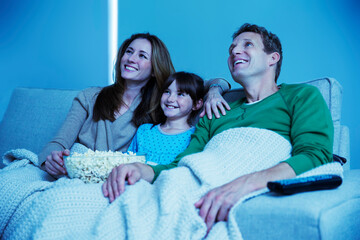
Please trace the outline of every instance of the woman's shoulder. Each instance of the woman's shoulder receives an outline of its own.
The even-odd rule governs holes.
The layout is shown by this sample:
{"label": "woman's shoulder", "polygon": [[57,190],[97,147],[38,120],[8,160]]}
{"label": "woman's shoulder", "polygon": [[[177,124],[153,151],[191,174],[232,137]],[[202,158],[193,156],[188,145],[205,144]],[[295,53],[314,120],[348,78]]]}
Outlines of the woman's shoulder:
{"label": "woman's shoulder", "polygon": [[79,92],[76,98],[81,102],[88,102],[88,101],[92,102],[96,100],[96,98],[98,95],[102,88],[103,87],[90,87],[85,89],[84,89]]}
{"label": "woman's shoulder", "polygon": [[93,96],[98,94],[102,89],[102,87],[91,87],[81,90],[81,92],[79,92],[86,96]]}

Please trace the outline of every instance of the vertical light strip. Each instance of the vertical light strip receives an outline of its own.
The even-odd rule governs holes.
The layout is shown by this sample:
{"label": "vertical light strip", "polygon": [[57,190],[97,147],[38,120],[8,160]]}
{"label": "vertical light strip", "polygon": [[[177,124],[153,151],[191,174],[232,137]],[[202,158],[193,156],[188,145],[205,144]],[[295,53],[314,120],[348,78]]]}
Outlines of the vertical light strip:
{"label": "vertical light strip", "polygon": [[111,84],[115,81],[113,77],[114,73],[114,64],[115,64],[118,45],[118,0],[108,0],[108,83]]}

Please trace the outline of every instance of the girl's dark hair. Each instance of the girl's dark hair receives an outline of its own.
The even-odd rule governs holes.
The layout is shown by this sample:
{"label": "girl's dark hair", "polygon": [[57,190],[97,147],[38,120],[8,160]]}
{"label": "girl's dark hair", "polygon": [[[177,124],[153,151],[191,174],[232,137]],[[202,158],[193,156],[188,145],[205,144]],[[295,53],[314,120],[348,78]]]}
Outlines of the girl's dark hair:
{"label": "girl's dark hair", "polygon": [[[162,89],[162,94],[172,83],[172,82],[176,80],[176,84],[179,91],[189,94],[193,102],[194,107],[198,101],[204,98],[205,93],[204,82],[202,78],[195,74],[186,72],[177,72],[170,75],[165,82]],[[200,112],[202,108],[197,110],[193,110],[190,114],[187,122],[191,126],[196,125],[197,119]],[[156,124],[164,124],[166,120],[166,117],[163,112],[160,106],[159,106],[161,114],[159,116],[159,121],[156,122]]]}
{"label": "girl's dark hair", "polygon": [[165,80],[167,79],[169,75],[175,72],[168,50],[164,43],[157,37],[148,33],[140,33],[136,34],[133,34],[130,38],[125,40],[120,47],[117,55],[117,59],[115,65],[115,83],[102,89],[98,95],[94,106],[93,121],[106,120],[115,121],[115,112],[124,104],[122,98],[126,88],[126,82],[121,76],[121,59],[129,45],[136,39],[145,39],[149,41],[152,47],[151,62],[153,74],[148,82],[141,90],[142,100],[134,112],[132,120],[133,124],[137,127],[144,123],[151,123],[157,121],[157,117],[160,113],[158,108],[161,96],[161,89]]}

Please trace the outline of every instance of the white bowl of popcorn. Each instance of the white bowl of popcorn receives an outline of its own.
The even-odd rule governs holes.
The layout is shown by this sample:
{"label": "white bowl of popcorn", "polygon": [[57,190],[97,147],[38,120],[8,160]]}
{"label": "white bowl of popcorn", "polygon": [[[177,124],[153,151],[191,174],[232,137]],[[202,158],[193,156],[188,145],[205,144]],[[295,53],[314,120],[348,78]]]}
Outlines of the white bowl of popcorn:
{"label": "white bowl of popcorn", "polygon": [[69,156],[64,158],[65,167],[70,178],[78,178],[87,183],[101,183],[105,181],[113,168],[122,164],[137,162],[146,163],[145,155],[138,155],[134,153],[130,152],[125,153],[108,151],[92,151],[90,149],[83,153],[72,152]]}

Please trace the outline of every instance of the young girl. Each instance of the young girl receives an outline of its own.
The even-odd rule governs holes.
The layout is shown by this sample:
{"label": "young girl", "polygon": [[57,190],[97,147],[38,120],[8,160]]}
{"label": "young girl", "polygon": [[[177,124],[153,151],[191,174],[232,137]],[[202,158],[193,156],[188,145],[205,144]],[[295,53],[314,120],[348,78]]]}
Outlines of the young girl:
{"label": "young girl", "polygon": [[160,106],[162,110],[162,115],[157,123],[153,124],[144,124],[139,127],[127,151],[146,154],[146,158],[147,164],[152,165],[160,164],[163,165],[171,163],[179,153],[183,152],[189,144],[191,135],[194,132],[198,114],[203,104],[204,90],[204,84],[202,79],[198,76],[194,74],[185,72],[178,72],[171,75],[165,82],[162,91]]}

